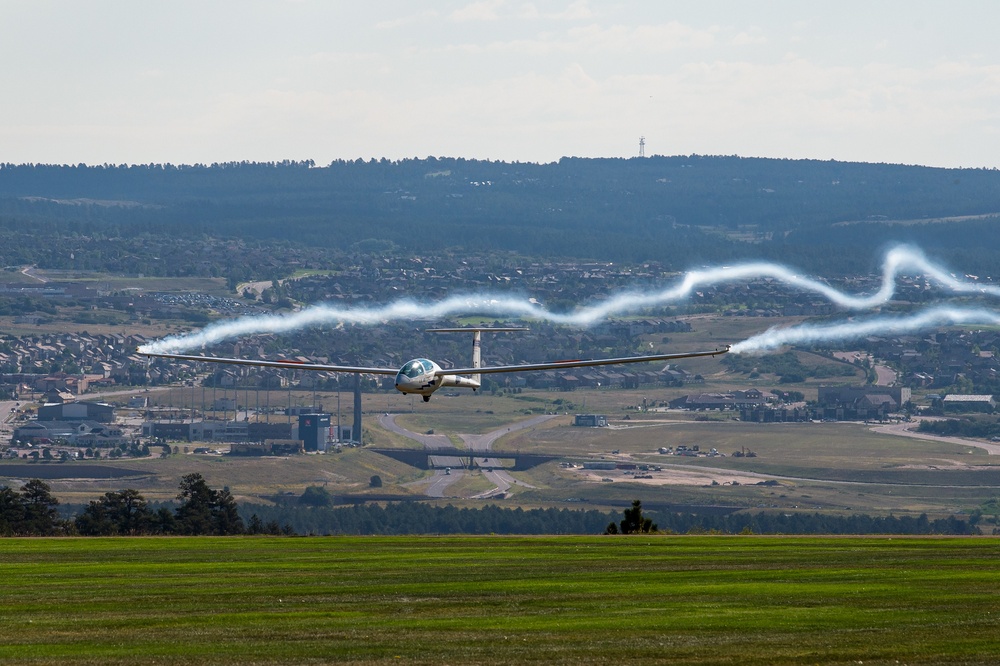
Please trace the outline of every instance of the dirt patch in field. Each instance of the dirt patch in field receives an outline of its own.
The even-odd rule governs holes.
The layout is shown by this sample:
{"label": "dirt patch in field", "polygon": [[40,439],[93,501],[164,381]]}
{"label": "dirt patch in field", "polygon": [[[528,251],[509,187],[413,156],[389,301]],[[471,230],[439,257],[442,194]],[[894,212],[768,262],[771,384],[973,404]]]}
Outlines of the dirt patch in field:
{"label": "dirt patch in field", "polygon": [[75,465],[71,463],[33,463],[15,464],[0,464],[0,478],[23,479],[104,479],[144,476],[149,476],[149,471],[122,468],[120,467],[89,465]]}
{"label": "dirt patch in field", "polygon": [[635,474],[626,474],[621,470],[582,470],[583,477],[588,481],[598,483],[610,478],[614,482],[629,482],[649,485],[710,486],[714,481],[720,485],[753,485],[771,478],[765,475],[714,469],[682,468],[665,468],[661,471],[639,472]]}

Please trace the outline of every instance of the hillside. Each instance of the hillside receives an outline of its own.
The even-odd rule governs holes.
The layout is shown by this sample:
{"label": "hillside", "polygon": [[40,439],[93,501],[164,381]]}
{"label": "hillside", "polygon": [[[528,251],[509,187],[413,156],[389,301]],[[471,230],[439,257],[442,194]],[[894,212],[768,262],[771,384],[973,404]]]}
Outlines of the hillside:
{"label": "hillside", "polygon": [[1000,172],[992,170],[692,155],[626,159],[565,159],[549,164],[507,163],[447,158],[343,162],[317,167],[311,162],[114,166],[0,165],[0,261],[6,264],[35,263],[47,268],[76,268],[89,252],[33,256],[21,249],[33,239],[150,238],[238,238],[248,243],[305,245],[317,250],[414,253],[511,251],[522,255],[634,262],[655,261],[679,270],[701,263],[729,262],[741,258],[778,259],[827,274],[872,271],[884,243],[906,241],[933,247],[937,256],[972,271],[988,272],[993,264],[988,248],[1000,245]]}

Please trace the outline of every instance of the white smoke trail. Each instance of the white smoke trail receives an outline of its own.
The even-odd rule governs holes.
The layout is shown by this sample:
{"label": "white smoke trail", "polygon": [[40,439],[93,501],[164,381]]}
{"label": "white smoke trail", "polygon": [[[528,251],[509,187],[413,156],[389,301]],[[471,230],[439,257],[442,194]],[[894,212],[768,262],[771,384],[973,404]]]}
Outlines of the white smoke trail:
{"label": "white smoke trail", "polygon": [[549,314],[539,305],[531,303],[526,299],[476,297],[454,297],[438,302],[419,302],[411,300],[400,300],[382,307],[372,308],[362,307],[346,308],[323,304],[309,307],[288,315],[249,316],[213,324],[195,332],[165,338],[141,347],[140,352],[179,353],[242,336],[267,333],[285,333],[314,326],[345,323],[359,325],[374,325],[391,321],[424,321],[462,314],[477,314],[497,316],[516,316],[549,318]]}
{"label": "white smoke trail", "polygon": [[[805,277],[780,264],[762,262],[691,271],[675,286],[651,293],[623,292],[594,305],[580,308],[570,313],[553,313],[532,299],[506,296],[480,295],[457,296],[436,302],[401,300],[376,308],[357,308],[317,305],[289,315],[252,316],[217,323],[191,333],[168,337],[145,346],[140,351],[164,353],[181,353],[241,336],[265,333],[284,333],[312,326],[345,323],[360,325],[373,325],[389,321],[438,319],[463,315],[482,315],[496,317],[520,317],[576,326],[588,326],[609,316],[629,313],[684,300],[699,288],[752,279],[769,278],[802,291],[813,292],[846,309],[865,310],[884,304],[894,296],[896,279],[903,272],[923,276],[956,294],[972,294],[1000,297],[1000,287],[961,280],[927,259],[919,249],[900,245],[890,250],[883,261],[881,288],[871,295],[853,295],[842,292],[817,279]],[[758,341],[751,346],[747,340],[734,346],[733,351],[764,350],[762,335],[750,339]],[[791,343],[793,331],[811,329],[805,326],[782,330]]]}
{"label": "white smoke trail", "polygon": [[868,335],[905,334],[945,325],[1000,325],[1000,312],[984,309],[968,309],[943,306],[932,308],[907,316],[881,316],[863,320],[855,320],[819,325],[806,324],[784,328],[775,327],[733,345],[730,353],[757,353],[772,350],[785,345],[826,343],[860,338]]}

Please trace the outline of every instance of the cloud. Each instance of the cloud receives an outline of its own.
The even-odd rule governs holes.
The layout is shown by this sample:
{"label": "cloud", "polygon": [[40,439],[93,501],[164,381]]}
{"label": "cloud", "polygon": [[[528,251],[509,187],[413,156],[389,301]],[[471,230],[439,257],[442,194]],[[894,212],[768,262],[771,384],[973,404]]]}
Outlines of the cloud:
{"label": "cloud", "polygon": [[597,18],[595,11],[590,8],[589,3],[585,0],[579,0],[572,3],[563,11],[549,13],[545,13],[544,17],[550,19],[572,21],[589,20]]}
{"label": "cloud", "polygon": [[634,52],[656,53],[688,48],[703,49],[713,46],[716,42],[717,28],[702,29],[694,28],[676,21],[661,24],[632,26],[618,25],[607,27],[597,24],[571,29],[568,34],[571,45],[575,48],[584,48],[623,53]]}
{"label": "cloud", "polygon": [[596,19],[598,15],[590,6],[588,0],[577,0],[560,9],[555,10],[541,9],[534,3],[525,3],[515,6],[505,0],[479,0],[454,11],[447,17],[454,22],[480,21],[494,21],[511,18],[530,21],[546,20],[551,21],[579,21]]}
{"label": "cloud", "polygon": [[504,0],[479,0],[454,11],[447,17],[452,21],[458,22],[479,21],[497,21],[500,17],[499,10],[506,4]]}
{"label": "cloud", "polygon": [[[10,100],[0,112],[0,136],[9,160],[75,162],[217,161],[234,157],[312,157],[321,163],[338,157],[441,155],[550,162],[566,154],[598,156],[632,155],[640,134],[658,154],[699,153],[829,158],[958,166],[996,165],[1000,151],[1000,69],[993,41],[968,36],[989,33],[984,21],[955,23],[918,48],[907,23],[888,11],[870,22],[834,21],[810,8],[788,12],[679,10],[666,3],[606,3],[581,0],[454,0],[431,8],[397,0],[349,8],[312,2],[260,13],[220,44],[208,39],[193,49],[184,12],[167,12],[174,22],[138,36],[108,21],[97,34],[112,47],[95,52],[77,49],[76,34],[51,33],[37,59],[2,74]],[[34,49],[15,40],[0,46],[9,55]],[[212,20],[228,26],[230,17],[218,9]],[[108,60],[107,52],[134,53],[135,57]],[[158,48],[133,48],[156,35]]]}
{"label": "cloud", "polygon": [[405,15],[376,22],[374,27],[378,30],[391,30],[435,19],[439,17],[439,13],[433,10],[428,10],[415,14]]}
{"label": "cloud", "polygon": [[769,40],[762,33],[758,28],[752,28],[747,31],[741,31],[732,38],[731,44],[735,46],[747,46],[767,44]]}
{"label": "cloud", "polygon": [[[701,44],[716,39],[716,31],[692,31],[676,26],[651,26],[648,34],[629,28],[566,31],[559,40],[531,39],[497,42],[467,50],[457,47],[415,52],[406,62],[384,54],[322,53],[295,65],[301,74],[293,84],[218,96],[211,115],[185,119],[187,134],[233,143],[251,136],[285,156],[311,157],[322,163],[335,158],[447,155],[546,162],[565,155],[626,156],[634,154],[636,138],[645,134],[651,154],[699,153],[848,159],[926,163],[932,147],[944,165],[951,141],[968,126],[980,127],[981,142],[963,158],[968,167],[991,163],[983,156],[996,142],[997,110],[1000,106],[1000,67],[953,62],[924,70],[887,64],[825,66],[796,55],[765,63],[709,58],[717,51],[697,46],[672,59],[669,67],[604,68],[602,55],[618,48],[635,49],[630,61],[639,62],[648,49],[664,48],[653,35],[675,34],[675,43]],[[474,69],[476,76],[449,76],[446,84],[424,78],[396,79],[415,63],[431,72],[436,58],[446,58],[454,67]],[[520,69],[489,67],[496,54],[516,51],[522,57]],[[893,144],[911,145],[911,153],[893,152]],[[302,127],[310,128],[307,140],[295,136]],[[534,63],[544,56],[545,67]]]}
{"label": "cloud", "polygon": [[[718,28],[697,29],[674,21],[662,24],[633,26],[621,25],[604,26],[594,23],[573,27],[563,32],[548,32],[535,36],[510,39],[497,39],[486,42],[463,42],[434,46],[424,49],[424,53],[502,54],[539,56],[560,54],[590,58],[597,54],[619,55],[623,58],[643,54],[652,54],[682,51],[687,49],[705,51],[718,43]],[[637,63],[624,60],[616,64],[620,67],[634,67]]]}

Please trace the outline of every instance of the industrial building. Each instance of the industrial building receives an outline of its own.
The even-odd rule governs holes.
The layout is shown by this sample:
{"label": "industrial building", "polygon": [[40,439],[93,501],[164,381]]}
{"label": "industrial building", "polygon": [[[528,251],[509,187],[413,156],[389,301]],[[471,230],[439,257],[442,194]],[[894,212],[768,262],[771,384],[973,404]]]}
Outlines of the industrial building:
{"label": "industrial building", "polygon": [[131,441],[121,429],[108,424],[91,421],[33,421],[14,429],[13,441],[29,443],[47,444],[62,442],[76,446],[98,448],[118,447]]}
{"label": "industrial building", "polygon": [[108,403],[81,401],[46,403],[38,407],[37,414],[37,421],[79,421],[84,420],[105,423],[114,423],[115,416],[114,407]]}
{"label": "industrial building", "polygon": [[606,415],[591,414],[577,414],[575,416],[573,425],[580,427],[606,427],[608,424],[608,420]]}

